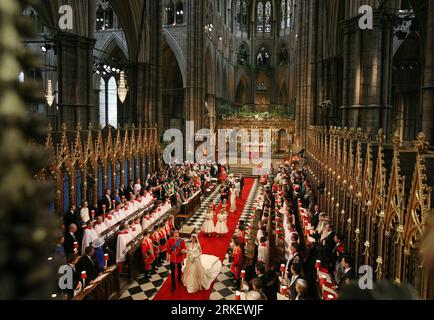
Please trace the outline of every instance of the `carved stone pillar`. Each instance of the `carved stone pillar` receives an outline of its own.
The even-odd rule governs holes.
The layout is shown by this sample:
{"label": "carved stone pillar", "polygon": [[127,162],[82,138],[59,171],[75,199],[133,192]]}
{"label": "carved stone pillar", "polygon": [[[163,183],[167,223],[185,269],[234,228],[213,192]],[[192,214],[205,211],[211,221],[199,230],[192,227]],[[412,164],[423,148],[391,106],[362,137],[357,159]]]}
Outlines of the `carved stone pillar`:
{"label": "carved stone pillar", "polygon": [[95,101],[93,97],[93,50],[96,40],[73,34],[60,32],[55,36],[55,42],[57,47],[58,67],[58,87],[60,122],[66,123],[68,128],[74,128],[77,123],[80,123],[83,127],[87,127],[94,117],[95,107]]}
{"label": "carved stone pillar", "polygon": [[391,67],[392,28],[389,21],[382,11],[378,11],[374,13],[374,25],[373,30],[363,30],[359,29],[358,24],[359,17],[353,17],[345,22],[344,59],[344,99],[342,108],[343,114],[343,125],[350,127],[360,127],[364,129],[370,128],[375,131],[382,127],[388,130],[387,126],[390,122],[391,111],[390,100],[390,79],[389,74]]}

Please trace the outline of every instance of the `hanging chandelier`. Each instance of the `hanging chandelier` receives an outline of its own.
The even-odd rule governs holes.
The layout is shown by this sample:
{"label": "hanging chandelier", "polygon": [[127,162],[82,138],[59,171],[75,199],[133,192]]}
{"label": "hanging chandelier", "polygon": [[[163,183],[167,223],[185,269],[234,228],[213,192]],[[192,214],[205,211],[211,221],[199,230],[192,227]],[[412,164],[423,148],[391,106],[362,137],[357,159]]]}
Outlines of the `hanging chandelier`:
{"label": "hanging chandelier", "polygon": [[118,88],[118,92],[119,100],[123,103],[125,102],[128,91],[127,84],[125,77],[124,71],[121,71],[120,74],[119,84]]}
{"label": "hanging chandelier", "polygon": [[52,81],[50,80],[48,80],[46,93],[45,96],[47,104],[51,107],[53,104],[55,97],[52,87]]}

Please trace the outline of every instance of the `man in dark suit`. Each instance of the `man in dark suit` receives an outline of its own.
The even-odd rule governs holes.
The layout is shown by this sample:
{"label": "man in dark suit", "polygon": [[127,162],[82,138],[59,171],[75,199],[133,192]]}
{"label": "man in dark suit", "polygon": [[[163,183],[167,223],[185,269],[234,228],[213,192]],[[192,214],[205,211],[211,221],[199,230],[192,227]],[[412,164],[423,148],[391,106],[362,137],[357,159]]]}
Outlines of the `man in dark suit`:
{"label": "man in dark suit", "polygon": [[131,179],[130,178],[128,186],[125,188],[124,193],[125,196],[128,201],[130,200],[130,195],[131,193],[134,194],[134,181]]}
{"label": "man in dark suit", "polygon": [[70,254],[67,258],[67,268],[70,269],[73,275],[73,279],[72,288],[66,289],[63,290],[63,294],[70,300],[74,297],[74,291],[78,286],[80,280],[80,276],[77,271],[76,267],[77,261],[78,263],[79,258],[78,254]]}
{"label": "man in dark suit", "polygon": [[286,265],[286,269],[288,274],[291,274],[291,267],[293,263],[301,263],[299,264],[303,265],[303,259],[301,255],[301,246],[297,243],[292,243],[290,246],[290,254],[291,254],[288,260]]}
{"label": "man in dark suit", "polygon": [[104,206],[105,204],[106,214],[109,210],[113,209],[112,207],[111,190],[107,189],[104,194],[101,200],[101,212],[103,211],[102,206]]}
{"label": "man in dark suit", "polygon": [[315,205],[313,215],[312,213],[311,224],[315,229],[318,227],[319,222],[319,218],[320,214],[318,205]]}
{"label": "man in dark suit", "polygon": [[99,274],[97,261],[96,260],[94,256],[94,251],[96,250],[91,245],[87,247],[86,246],[85,253],[80,259],[78,262],[76,268],[80,275],[82,271],[86,271],[87,276],[86,283],[91,284],[97,278]]}
{"label": "man in dark suit", "polygon": [[77,233],[77,225],[73,223],[69,225],[68,229],[69,230],[65,232],[63,247],[64,245],[65,254],[67,257],[71,254],[75,253],[74,250],[74,242],[78,242],[78,251],[80,251],[80,247],[81,242],[79,238],[76,233]]}
{"label": "man in dark suit", "polygon": [[270,270],[266,271],[266,268],[264,264],[260,262],[258,262],[256,266],[256,273],[258,277],[262,282],[263,288],[262,286],[262,291],[265,296],[266,296],[267,300],[277,300],[277,294],[279,290],[279,281],[277,276],[274,270]]}
{"label": "man in dark suit", "polygon": [[64,214],[63,217],[64,224],[66,229],[68,229],[69,225],[73,223],[77,225],[79,225],[80,219],[79,220],[77,209],[75,204],[72,204],[72,205],[69,211]]}
{"label": "man in dark suit", "polygon": [[340,286],[349,284],[350,281],[356,279],[356,275],[355,271],[353,267],[353,259],[350,255],[346,255],[342,257],[341,263],[343,271],[341,277]]}

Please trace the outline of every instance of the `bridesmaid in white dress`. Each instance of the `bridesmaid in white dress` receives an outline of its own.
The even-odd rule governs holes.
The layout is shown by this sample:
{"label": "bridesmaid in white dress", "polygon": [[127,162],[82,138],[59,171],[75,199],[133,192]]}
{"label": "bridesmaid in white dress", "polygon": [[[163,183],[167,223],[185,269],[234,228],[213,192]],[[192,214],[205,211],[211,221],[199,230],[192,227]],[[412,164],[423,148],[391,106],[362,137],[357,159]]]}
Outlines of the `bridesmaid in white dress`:
{"label": "bridesmaid in white dress", "polygon": [[209,236],[213,233],[215,228],[213,220],[214,220],[214,214],[213,210],[212,205],[210,205],[207,212],[205,216],[205,220],[202,226],[201,231]]}
{"label": "bridesmaid in white dress", "polygon": [[225,207],[222,207],[221,210],[217,216],[217,222],[215,228],[215,232],[217,235],[217,237],[228,233],[229,231],[228,227],[227,226],[227,215]]}
{"label": "bridesmaid in white dress", "polygon": [[187,290],[191,294],[201,290],[208,290],[215,279],[216,279],[220,272],[222,267],[222,263],[218,257],[210,255],[202,254],[202,250],[196,235],[191,236],[191,241],[187,246],[187,257],[185,261],[183,273],[182,281]]}
{"label": "bridesmaid in white dress", "polygon": [[236,207],[236,190],[234,186],[235,185],[231,185],[230,192],[230,213],[232,213],[236,212],[237,208]]}

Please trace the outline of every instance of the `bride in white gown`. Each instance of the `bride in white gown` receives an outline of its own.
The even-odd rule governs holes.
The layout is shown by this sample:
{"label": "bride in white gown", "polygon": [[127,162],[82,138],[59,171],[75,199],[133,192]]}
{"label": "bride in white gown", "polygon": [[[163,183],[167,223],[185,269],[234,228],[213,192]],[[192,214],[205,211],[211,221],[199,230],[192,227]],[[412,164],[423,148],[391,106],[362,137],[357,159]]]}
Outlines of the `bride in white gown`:
{"label": "bride in white gown", "polygon": [[188,292],[191,294],[201,290],[208,290],[215,279],[216,279],[220,272],[222,267],[222,263],[218,257],[210,255],[202,254],[201,246],[196,235],[191,236],[191,241],[187,246],[187,257],[184,262],[184,267],[182,281]]}

